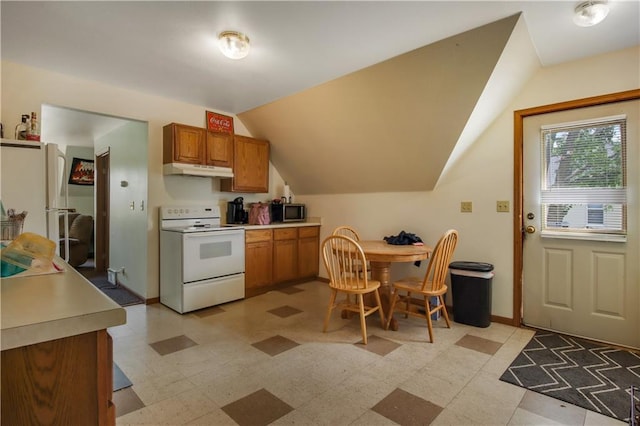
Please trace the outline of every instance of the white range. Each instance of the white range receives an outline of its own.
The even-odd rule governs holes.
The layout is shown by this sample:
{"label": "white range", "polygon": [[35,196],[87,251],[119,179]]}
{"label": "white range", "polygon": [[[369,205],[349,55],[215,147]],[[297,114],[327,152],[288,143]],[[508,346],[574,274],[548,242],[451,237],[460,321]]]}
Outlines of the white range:
{"label": "white range", "polygon": [[244,231],[242,227],[222,227],[220,219],[220,208],[216,206],[173,206],[160,208],[160,302],[179,313],[184,313],[244,298],[245,258],[244,248],[245,244]]}

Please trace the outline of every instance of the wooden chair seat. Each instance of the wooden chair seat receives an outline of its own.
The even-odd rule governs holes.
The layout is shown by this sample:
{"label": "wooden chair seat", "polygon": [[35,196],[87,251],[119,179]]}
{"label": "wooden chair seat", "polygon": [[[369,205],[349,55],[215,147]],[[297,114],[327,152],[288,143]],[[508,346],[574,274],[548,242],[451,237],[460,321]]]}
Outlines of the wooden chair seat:
{"label": "wooden chair seat", "polygon": [[417,277],[408,277],[397,281],[393,283],[394,287],[396,288],[414,293],[424,293],[425,295],[434,296],[444,295],[448,290],[448,285],[443,285],[437,290],[422,290],[424,279]]}
{"label": "wooden chair seat", "polygon": [[368,288],[356,288],[358,287],[348,288],[348,287],[340,289],[341,292],[349,294],[366,294],[371,292],[373,288],[377,289],[380,287],[381,283],[378,281],[369,279],[368,282]]}

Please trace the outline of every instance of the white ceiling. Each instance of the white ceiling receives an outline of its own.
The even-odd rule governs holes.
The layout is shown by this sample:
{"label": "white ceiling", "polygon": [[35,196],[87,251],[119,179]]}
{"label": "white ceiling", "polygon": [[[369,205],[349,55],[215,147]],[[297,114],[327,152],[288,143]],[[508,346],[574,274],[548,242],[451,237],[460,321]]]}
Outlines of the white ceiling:
{"label": "white ceiling", "polygon": [[[180,2],[149,1],[133,2],[31,2],[2,0],[1,4],[1,54],[3,59],[171,98],[225,112],[240,113],[304,90],[398,55],[523,11],[531,38],[543,66],[622,49],[640,44],[640,1],[610,1],[611,11],[607,19],[598,26],[586,28],[576,26],[571,19],[577,1],[461,1],[287,2],[220,2],[202,1]],[[216,35],[223,30],[238,30],[246,33],[252,41],[251,53],[246,59],[235,61],[223,57],[216,47]]]}
{"label": "white ceiling", "polygon": [[50,143],[56,143],[62,145],[85,146],[91,147],[94,146],[94,141],[116,129],[132,121],[132,120],[120,118],[51,105],[42,105],[41,110],[41,120],[42,124],[41,133],[41,139]]}

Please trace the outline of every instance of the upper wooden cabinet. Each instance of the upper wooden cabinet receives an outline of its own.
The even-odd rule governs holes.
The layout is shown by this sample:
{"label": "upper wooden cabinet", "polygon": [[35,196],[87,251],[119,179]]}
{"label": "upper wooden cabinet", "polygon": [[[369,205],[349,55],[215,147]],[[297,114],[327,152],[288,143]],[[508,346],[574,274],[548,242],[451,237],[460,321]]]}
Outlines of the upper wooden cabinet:
{"label": "upper wooden cabinet", "polygon": [[220,191],[235,192],[258,193],[267,193],[269,185],[269,161],[270,145],[268,141],[238,135],[234,135],[234,140],[233,169],[234,177],[227,179],[221,179],[220,186]]}
{"label": "upper wooden cabinet", "polygon": [[182,163],[226,167],[233,167],[233,135],[226,133],[209,132],[205,129],[187,125],[172,123],[163,127],[163,163]]}
{"label": "upper wooden cabinet", "polygon": [[205,154],[205,164],[209,165],[225,167],[233,167],[233,156],[234,152],[233,141],[233,135],[228,133],[214,132],[207,132]]}
{"label": "upper wooden cabinet", "polygon": [[205,149],[206,132],[204,128],[200,128],[181,124],[172,123],[163,127],[163,164],[174,163],[203,164]]}
{"label": "upper wooden cabinet", "polygon": [[244,136],[215,132],[210,132],[205,129],[182,124],[172,123],[163,127],[163,164],[182,163],[232,168],[234,177],[220,179],[220,190],[228,192],[261,193],[268,193],[269,183],[269,165],[270,145],[268,141]]}

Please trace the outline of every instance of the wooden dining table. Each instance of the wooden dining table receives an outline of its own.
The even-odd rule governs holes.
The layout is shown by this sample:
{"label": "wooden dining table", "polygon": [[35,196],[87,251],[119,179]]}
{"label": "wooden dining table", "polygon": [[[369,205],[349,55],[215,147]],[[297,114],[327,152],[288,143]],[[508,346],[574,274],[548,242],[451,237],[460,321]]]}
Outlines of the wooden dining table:
{"label": "wooden dining table", "polygon": [[[391,294],[390,269],[392,263],[401,262],[412,262],[425,260],[429,258],[433,250],[432,247],[425,245],[392,245],[383,240],[362,240],[357,242],[363,250],[371,268],[371,279],[380,281],[381,285],[380,290],[380,294],[383,310],[386,315],[393,315],[390,311]],[[392,319],[389,327],[396,332],[398,328],[396,319]]]}

